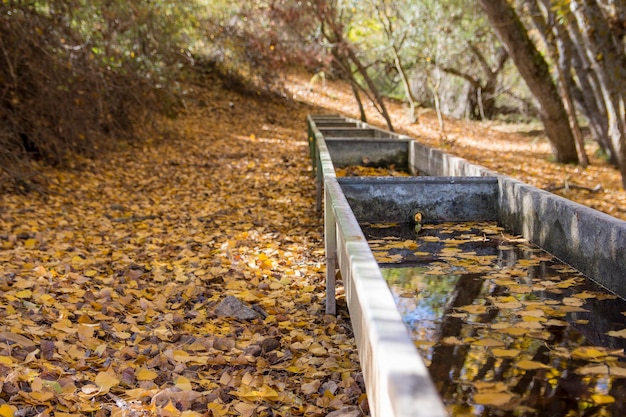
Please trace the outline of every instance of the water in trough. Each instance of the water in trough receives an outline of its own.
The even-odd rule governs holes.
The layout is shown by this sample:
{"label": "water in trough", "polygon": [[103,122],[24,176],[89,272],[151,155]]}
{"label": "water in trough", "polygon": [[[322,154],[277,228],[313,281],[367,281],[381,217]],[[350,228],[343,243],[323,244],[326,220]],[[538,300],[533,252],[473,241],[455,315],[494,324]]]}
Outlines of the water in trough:
{"label": "water in trough", "polygon": [[452,416],[626,416],[626,359],[624,355],[626,344],[626,302],[596,285],[578,272],[521,238],[508,234],[494,223],[445,223],[434,225],[417,225],[389,224],[363,225],[364,232],[394,295],[399,309],[442,397]]}

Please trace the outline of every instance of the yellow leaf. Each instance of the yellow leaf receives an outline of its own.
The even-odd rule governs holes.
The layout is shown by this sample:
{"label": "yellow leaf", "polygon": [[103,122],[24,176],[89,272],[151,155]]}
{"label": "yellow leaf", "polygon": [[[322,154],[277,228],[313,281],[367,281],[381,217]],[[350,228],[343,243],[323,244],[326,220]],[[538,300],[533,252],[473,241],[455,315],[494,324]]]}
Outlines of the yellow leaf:
{"label": "yellow leaf", "polygon": [[317,392],[321,384],[321,380],[313,380],[313,381],[301,385],[301,389],[304,394],[309,395],[313,394]]}
{"label": "yellow leaf", "polygon": [[498,331],[504,333],[508,334],[512,336],[520,336],[526,334],[529,330],[524,328],[518,327],[512,328],[514,327],[510,327],[508,328],[498,329]]}
{"label": "yellow leaf", "polygon": [[588,365],[581,368],[576,369],[575,372],[580,375],[609,375],[609,367],[604,364],[599,364],[597,365]]}
{"label": "yellow leaf", "polygon": [[476,342],[471,343],[475,346],[487,346],[485,347],[501,346],[505,344],[501,341],[495,339],[485,338],[486,339],[481,339],[476,341]]}
{"label": "yellow leaf", "polygon": [[473,384],[477,391],[484,393],[489,392],[501,392],[506,391],[508,387],[504,382],[500,382],[477,381]]}
{"label": "yellow leaf", "polygon": [[30,238],[32,239],[27,239],[24,244],[24,247],[27,249],[33,249],[36,245],[38,240]]}
{"label": "yellow leaf", "polygon": [[468,305],[462,307],[456,308],[459,310],[465,311],[471,314],[484,314],[488,311],[488,307],[484,305]]}
{"label": "yellow leaf", "polygon": [[493,348],[491,352],[495,357],[508,358],[512,358],[517,357],[520,353],[520,351],[516,349],[507,349]]}
{"label": "yellow leaf", "polygon": [[158,373],[153,370],[145,368],[140,369],[136,371],[136,376],[137,380],[142,381],[151,381],[157,378],[158,374]]}
{"label": "yellow leaf", "polygon": [[87,277],[93,277],[98,274],[98,271],[91,269],[87,271],[83,274]]}
{"label": "yellow leaf", "polygon": [[191,383],[189,379],[183,376],[179,376],[179,377],[175,379],[175,386],[183,391],[191,391],[192,387]]}
{"label": "yellow leaf", "polygon": [[474,402],[481,405],[486,405],[498,407],[508,404],[514,397],[514,395],[504,392],[489,392],[487,393],[478,393],[473,396]]}
{"label": "yellow leaf", "polygon": [[0,356],[0,364],[7,365],[11,365],[14,363],[12,357],[8,356]]}
{"label": "yellow leaf", "polygon": [[167,404],[163,407],[158,410],[159,411],[158,415],[161,417],[179,417],[181,413],[180,412],[172,402],[172,400],[169,400]]}
{"label": "yellow leaf", "polygon": [[610,366],[609,369],[609,373],[612,377],[617,378],[626,378],[626,368],[625,368],[618,366]]}
{"label": "yellow leaf", "polygon": [[111,387],[118,385],[120,381],[114,374],[107,372],[99,372],[94,381],[97,386],[104,392],[108,392]]}
{"label": "yellow leaf", "polygon": [[327,350],[318,343],[313,343],[309,348],[309,352],[316,356],[324,356],[328,354]]}
{"label": "yellow leaf", "polygon": [[597,405],[610,404],[615,402],[615,398],[614,397],[610,395],[595,394],[591,396],[592,401]]}
{"label": "yellow leaf", "polygon": [[465,343],[464,341],[454,336],[448,336],[450,337],[445,337],[441,340],[442,344],[447,345],[451,345],[455,346],[464,345]]}
{"label": "yellow leaf", "polygon": [[610,331],[606,333],[608,335],[613,337],[617,337],[626,338],[626,329],[623,329],[619,331]]}
{"label": "yellow leaf", "polygon": [[18,291],[15,295],[15,296],[21,299],[30,298],[32,295],[32,291],[28,289],[24,289],[26,290]]}
{"label": "yellow leaf", "polygon": [[44,403],[50,400],[54,397],[54,393],[50,391],[45,391],[47,392],[33,392],[29,393],[29,396],[36,401],[40,403]]}
{"label": "yellow leaf", "polygon": [[591,360],[595,360],[605,358],[607,355],[606,351],[597,348],[591,347],[587,347],[583,346],[575,349],[572,353],[572,358],[576,359]]}
{"label": "yellow leaf", "polygon": [[260,400],[267,401],[276,401],[279,397],[278,392],[273,389],[267,385],[263,385],[260,389],[253,389],[247,386],[241,385],[238,390],[232,393],[240,398],[251,401],[256,401]]}
{"label": "yellow leaf", "polygon": [[521,360],[515,364],[518,368],[526,370],[548,369],[551,369],[551,367],[542,363],[537,361],[527,360]]}
{"label": "yellow leaf", "polygon": [[3,404],[1,405],[0,406],[0,417],[14,417],[14,414],[17,409],[16,407],[8,405],[9,404]]}
{"label": "yellow leaf", "polygon": [[212,402],[207,404],[207,409],[211,412],[214,417],[223,417],[227,415],[229,411],[229,408],[223,404],[216,402]]}

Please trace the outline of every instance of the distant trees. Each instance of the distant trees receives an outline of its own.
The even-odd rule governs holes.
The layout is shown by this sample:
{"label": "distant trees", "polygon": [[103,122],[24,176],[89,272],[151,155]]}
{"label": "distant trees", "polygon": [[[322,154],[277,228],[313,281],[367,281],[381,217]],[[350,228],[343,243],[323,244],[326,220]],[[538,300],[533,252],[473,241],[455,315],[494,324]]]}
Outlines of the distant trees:
{"label": "distant trees", "polygon": [[[508,112],[532,108],[536,102],[557,162],[586,162],[579,122],[584,121],[608,158],[626,178],[626,2],[611,0],[504,0],[469,2],[461,0],[340,0],[253,0],[242,2],[223,0],[138,0],[130,2],[99,0],[11,0],[0,2],[0,170],[17,176],[23,158],[33,156],[55,164],[64,162],[72,149],[90,153],[107,143],[101,139],[128,133],[132,127],[130,113],[137,115],[147,108],[170,112],[178,103],[177,88],[181,69],[198,57],[208,60],[234,83],[244,78],[259,88],[275,88],[281,71],[290,66],[305,66],[312,72],[341,77],[350,82],[362,118],[366,118],[362,101],[368,98],[393,130],[392,121],[383,97],[399,98],[407,103],[409,118],[418,122],[418,107],[436,104],[441,113],[486,120]],[[529,87],[520,82],[520,73]]]}
{"label": "distant trees", "polygon": [[[577,112],[587,122],[594,137],[610,160],[621,171],[623,187],[626,187],[626,53],[624,39],[626,32],[626,3],[618,1],[576,0],[528,0],[518,5],[502,0],[489,1],[481,0],[480,2],[509,50],[520,54],[523,49],[512,45],[511,38],[522,32],[527,33],[534,28],[539,34],[540,38],[525,36],[535,42],[528,47],[540,48],[551,60],[548,65],[551,72],[551,79],[545,72],[546,65],[538,64],[540,56],[533,58],[529,55],[515,60],[516,65],[527,81],[534,95],[541,104],[546,132],[555,148],[555,158],[561,162],[574,161],[572,144],[561,150],[563,141],[572,142],[577,128]],[[554,87],[538,83],[540,79],[548,80],[558,87],[558,103],[554,98]],[[554,115],[546,119],[545,113],[550,103],[560,109],[553,109]],[[556,114],[569,113],[569,128]],[[509,22],[521,22],[517,16],[526,17],[523,27]],[[578,143],[578,154],[583,158],[582,144]],[[508,18],[508,24],[501,18],[505,13]],[[515,13],[514,6],[520,11]]]}
{"label": "distant trees", "polygon": [[[402,2],[395,0],[371,0],[364,2],[319,0],[305,4],[333,5],[338,16],[350,16],[350,20],[344,24],[344,41],[349,42],[351,53],[357,57],[371,80],[387,94],[399,94],[406,100],[413,113],[416,103],[436,102],[439,98],[450,113],[450,101],[466,106],[465,114],[477,119],[495,117],[500,106],[520,98],[527,103],[532,101],[536,103],[557,162],[587,164],[583,139],[579,125],[581,120],[589,126],[591,133],[611,162],[620,170],[626,188],[626,3],[617,1],[579,0],[482,0],[475,3],[456,0],[429,0]],[[446,94],[454,89],[454,81],[448,77],[441,83],[433,83],[433,74],[439,78],[443,72],[462,81],[466,99],[464,104],[458,102],[461,93]],[[529,87],[532,99],[516,83],[516,76],[508,64],[511,60]],[[352,69],[361,83],[362,72]],[[429,86],[438,85],[437,89],[430,88],[430,97],[426,95]],[[501,40],[502,45],[493,38],[496,33]]]}

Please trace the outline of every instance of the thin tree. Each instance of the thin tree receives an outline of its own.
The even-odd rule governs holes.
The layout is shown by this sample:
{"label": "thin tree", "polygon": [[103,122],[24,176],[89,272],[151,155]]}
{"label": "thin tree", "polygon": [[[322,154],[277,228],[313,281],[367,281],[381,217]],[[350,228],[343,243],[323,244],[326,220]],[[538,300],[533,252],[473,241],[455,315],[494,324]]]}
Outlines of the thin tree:
{"label": "thin tree", "polygon": [[528,86],[533,95],[537,99],[540,109],[540,116],[543,123],[547,137],[551,145],[554,158],[557,162],[568,163],[578,163],[578,155],[575,142],[564,106],[557,89],[550,75],[549,66],[532,41],[514,9],[509,4],[506,0],[479,0],[480,5],[486,13],[491,24]]}
{"label": "thin tree", "polygon": [[[539,6],[535,1],[531,0],[526,2],[531,20],[533,24],[540,34],[546,47],[546,51],[551,60],[554,64],[555,71],[557,75],[558,87],[568,119],[577,147],[579,162],[582,167],[588,167],[589,161],[584,146],[584,138],[576,115],[576,111],[570,89],[571,83],[567,81],[570,76],[567,72],[568,67],[564,60],[564,49],[561,42],[559,49],[552,40],[553,35],[544,16],[541,11]],[[547,10],[548,16],[550,17],[551,10]]]}
{"label": "thin tree", "polygon": [[392,17],[390,11],[392,7],[387,0],[370,0],[371,5],[376,11],[377,17],[383,28],[387,45],[393,59],[394,66],[400,78],[403,87],[405,98],[409,106],[409,115],[411,123],[419,123],[417,111],[418,103],[413,94],[407,71],[400,53],[403,45],[408,35],[406,31],[401,34],[397,34],[396,30],[397,26],[393,22],[399,18],[399,13],[396,11]]}

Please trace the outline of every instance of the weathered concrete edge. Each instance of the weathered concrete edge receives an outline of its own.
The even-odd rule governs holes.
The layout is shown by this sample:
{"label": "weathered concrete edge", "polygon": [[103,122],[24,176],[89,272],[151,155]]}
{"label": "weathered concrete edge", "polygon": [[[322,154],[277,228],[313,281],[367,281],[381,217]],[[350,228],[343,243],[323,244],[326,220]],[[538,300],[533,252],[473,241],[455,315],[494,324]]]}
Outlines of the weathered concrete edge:
{"label": "weathered concrete edge", "polygon": [[448,221],[498,221],[498,179],[494,177],[440,177],[414,176],[412,177],[345,177],[338,180],[356,218],[361,223],[397,222],[402,223],[413,222],[415,213],[420,212],[424,223],[436,223]]}
{"label": "weathered concrete edge", "polygon": [[595,210],[505,176],[499,176],[499,215],[501,223],[571,266],[614,293],[626,298],[626,222]]}
{"label": "weathered concrete edge", "polygon": [[498,213],[501,224],[570,265],[609,290],[626,298],[626,222],[517,180],[497,173],[479,165],[472,164],[466,160],[413,141],[409,149],[409,167],[427,174],[437,176],[490,176],[498,178]]}
{"label": "weathered concrete edge", "polygon": [[445,408],[424,364],[411,339],[390,291],[372,254],[368,244],[336,178],[332,176],[324,179],[326,192],[336,227],[337,262],[343,279],[347,301],[365,381],[371,415],[375,417],[439,417],[448,416]]}

